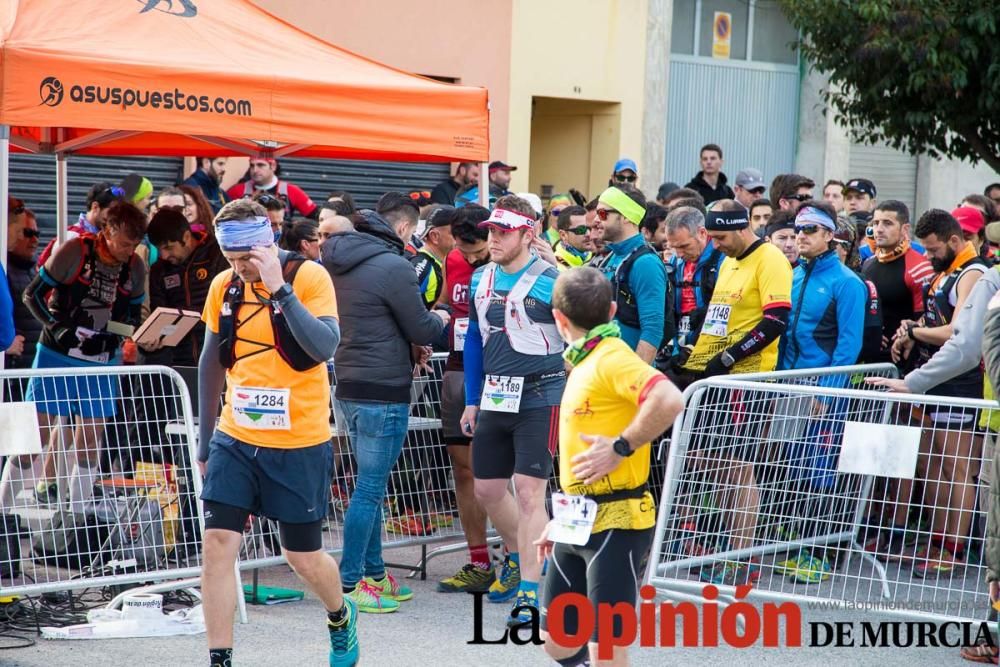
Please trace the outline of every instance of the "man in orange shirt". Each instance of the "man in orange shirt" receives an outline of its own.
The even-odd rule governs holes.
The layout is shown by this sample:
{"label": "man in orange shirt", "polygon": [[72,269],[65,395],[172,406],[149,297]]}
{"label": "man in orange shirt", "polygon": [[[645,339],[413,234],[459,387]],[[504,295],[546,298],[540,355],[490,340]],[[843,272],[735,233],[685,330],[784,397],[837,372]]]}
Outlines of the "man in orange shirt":
{"label": "man in orange shirt", "polygon": [[[203,494],[205,525],[202,589],[211,665],[230,665],[232,657],[232,615],[237,593],[232,574],[247,517],[251,513],[278,521],[282,551],[289,564],[326,606],[331,644],[330,665],[355,665],[358,657],[355,604],[343,595],[337,562],[322,550],[322,523],[327,510],[332,463],[329,422],[329,379],[325,363],[333,354],[340,339],[334,288],[324,268],[294,253],[277,250],[265,208],[249,200],[228,203],[215,218],[216,237],[231,268],[213,279],[202,315],[207,330],[200,360],[201,421],[198,463],[205,480]],[[226,395],[220,421],[213,432],[217,402],[225,381]]]}

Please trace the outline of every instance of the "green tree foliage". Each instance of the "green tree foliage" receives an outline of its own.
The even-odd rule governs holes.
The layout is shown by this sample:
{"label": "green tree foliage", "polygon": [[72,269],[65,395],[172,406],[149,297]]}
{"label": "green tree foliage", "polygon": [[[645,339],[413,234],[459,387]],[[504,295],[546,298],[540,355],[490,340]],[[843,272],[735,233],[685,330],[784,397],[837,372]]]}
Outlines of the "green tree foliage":
{"label": "green tree foliage", "polygon": [[806,59],[830,78],[831,85],[823,94],[840,122],[854,129],[855,138],[873,143],[880,140],[913,153],[922,152],[934,156],[983,161],[1000,172],[1000,39],[997,34],[997,23],[1000,18],[1000,0],[780,0],[781,8],[802,37],[798,45]]}

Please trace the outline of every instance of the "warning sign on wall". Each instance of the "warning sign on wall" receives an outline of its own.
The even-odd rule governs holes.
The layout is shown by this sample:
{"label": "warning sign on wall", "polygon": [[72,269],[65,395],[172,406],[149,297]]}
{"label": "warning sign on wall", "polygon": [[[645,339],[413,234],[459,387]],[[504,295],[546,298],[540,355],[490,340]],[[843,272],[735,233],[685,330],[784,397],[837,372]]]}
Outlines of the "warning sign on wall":
{"label": "warning sign on wall", "polygon": [[727,12],[715,12],[713,24],[713,39],[712,56],[715,58],[726,59],[730,59],[730,48],[732,29],[731,14]]}

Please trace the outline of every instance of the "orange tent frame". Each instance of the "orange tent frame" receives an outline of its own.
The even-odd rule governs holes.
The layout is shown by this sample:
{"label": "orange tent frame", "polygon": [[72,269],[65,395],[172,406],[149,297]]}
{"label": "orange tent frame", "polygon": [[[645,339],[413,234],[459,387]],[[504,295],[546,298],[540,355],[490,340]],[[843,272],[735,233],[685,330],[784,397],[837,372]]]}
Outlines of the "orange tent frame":
{"label": "orange tent frame", "polygon": [[[0,200],[7,199],[10,150],[53,154],[57,156],[58,228],[62,237],[66,226],[66,156],[73,153],[97,155],[244,155],[268,157],[299,156],[374,160],[487,162],[489,153],[489,115],[486,89],[446,84],[391,68],[322,41],[245,0],[141,0],[100,3],[59,0],[0,0]],[[6,262],[6,234],[0,236],[0,262]],[[0,207],[0,228],[6,228],[7,208]]]}

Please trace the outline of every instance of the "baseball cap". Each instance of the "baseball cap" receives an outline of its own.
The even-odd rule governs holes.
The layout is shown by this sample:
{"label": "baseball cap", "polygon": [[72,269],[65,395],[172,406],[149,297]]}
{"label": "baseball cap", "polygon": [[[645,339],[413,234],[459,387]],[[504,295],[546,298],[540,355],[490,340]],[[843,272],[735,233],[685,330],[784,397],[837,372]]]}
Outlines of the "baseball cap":
{"label": "baseball cap", "polygon": [[517,167],[509,165],[501,161],[494,161],[488,164],[488,171],[491,172],[502,170],[513,171],[517,170]]}
{"label": "baseball cap", "polygon": [[614,165],[613,173],[616,174],[625,170],[630,170],[637,174],[638,174],[636,163],[631,158],[621,158]]}
{"label": "baseball cap", "polygon": [[762,173],[758,169],[749,168],[740,171],[736,176],[735,180],[735,184],[747,190],[752,190],[760,188],[766,188]]}
{"label": "baseball cap", "polygon": [[659,186],[657,194],[657,199],[664,200],[673,192],[680,188],[676,183],[672,182],[665,182]]}
{"label": "baseball cap", "polygon": [[517,212],[505,209],[495,208],[492,212],[489,219],[478,224],[478,227],[494,227],[506,231],[511,231],[522,229],[534,228],[535,221],[527,216]]}
{"label": "baseball cap", "polygon": [[452,206],[444,204],[434,204],[428,209],[425,220],[425,230],[440,227],[450,226],[457,218],[457,209]]}
{"label": "baseball cap", "polygon": [[850,179],[843,188],[843,194],[846,194],[850,191],[855,191],[869,196],[874,200],[877,196],[877,191],[873,182],[867,179]]}
{"label": "baseball cap", "polygon": [[986,225],[985,228],[985,233],[986,237],[991,243],[1000,244],[1000,222],[994,222]]}
{"label": "baseball cap", "polygon": [[974,235],[978,234],[985,227],[985,217],[979,209],[969,206],[961,206],[951,211],[951,214],[958,222],[963,232]]}
{"label": "baseball cap", "polygon": [[533,193],[527,192],[522,193],[516,193],[516,196],[526,201],[531,204],[532,208],[539,217],[543,212],[543,208],[541,200],[539,196]]}

